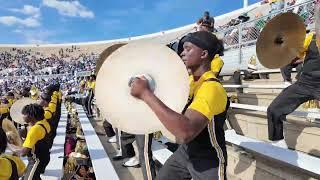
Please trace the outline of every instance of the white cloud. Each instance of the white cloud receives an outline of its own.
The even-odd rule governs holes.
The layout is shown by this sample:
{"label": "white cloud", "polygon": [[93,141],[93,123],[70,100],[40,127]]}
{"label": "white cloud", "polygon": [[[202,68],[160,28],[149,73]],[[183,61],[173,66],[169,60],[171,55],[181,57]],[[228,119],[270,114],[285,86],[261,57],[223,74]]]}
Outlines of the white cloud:
{"label": "white cloud", "polygon": [[28,27],[36,27],[40,26],[40,21],[39,23],[38,19],[32,17],[26,18],[24,19],[13,16],[1,16],[0,19],[0,24],[2,24],[7,26],[11,26],[18,25]]}
{"label": "white cloud", "polygon": [[17,29],[12,32],[14,32],[22,36],[24,40],[24,43],[39,44],[46,44],[50,43],[47,39],[56,34],[54,31],[50,31],[42,28],[43,29],[31,30]]}
{"label": "white cloud", "polygon": [[78,1],[66,1],[48,0],[42,0],[43,4],[48,7],[54,8],[58,10],[59,14],[72,17],[93,18],[94,18],[94,14],[93,12],[89,10]]}
{"label": "white cloud", "polygon": [[9,10],[13,12],[17,12],[27,15],[29,15],[35,18],[39,18],[41,13],[40,10],[40,8],[35,7],[31,5],[24,5],[22,9],[18,9],[14,8],[10,9]]}

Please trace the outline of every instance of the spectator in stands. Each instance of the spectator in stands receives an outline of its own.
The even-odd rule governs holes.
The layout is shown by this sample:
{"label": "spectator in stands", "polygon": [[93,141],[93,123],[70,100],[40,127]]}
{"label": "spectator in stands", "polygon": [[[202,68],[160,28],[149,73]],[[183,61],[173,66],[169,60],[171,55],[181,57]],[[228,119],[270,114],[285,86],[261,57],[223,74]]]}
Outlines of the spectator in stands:
{"label": "spectator in stands", "polygon": [[214,25],[215,21],[213,17],[210,17],[210,15],[208,11],[205,11],[204,14],[204,16],[197,21],[197,25],[201,27],[206,28],[211,32],[213,32],[214,28]]}
{"label": "spectator in stands", "polygon": [[5,151],[7,147],[7,138],[6,134],[2,128],[0,128],[0,168],[1,166],[0,175],[0,179],[8,180],[6,179],[18,180],[24,173],[25,172],[26,166],[22,160],[19,157],[11,155],[5,153]]}
{"label": "spectator in stands", "polygon": [[269,0],[269,1],[271,8],[270,13],[276,12],[283,9],[285,4],[284,0]]}
{"label": "spectator in stands", "polygon": [[92,102],[94,97],[94,93],[96,82],[96,74],[95,76],[94,74],[90,76],[89,80],[88,87],[87,87],[89,92],[88,97],[88,102],[87,107],[88,113],[88,117],[93,117],[92,106]]}
{"label": "spectator in stands", "polygon": [[221,84],[217,81],[210,68],[210,64],[216,53],[221,47],[220,42],[212,33],[202,31],[189,34],[184,40],[183,51],[181,54],[183,60],[192,73],[190,86],[191,90],[188,103],[184,109],[183,113],[173,111],[157,98],[148,87],[148,82],[142,78],[135,79],[131,85],[131,95],[144,101],[155,113],[159,119],[164,125],[176,138],[181,144],[177,151],[167,160],[157,176],[157,179],[162,180],[195,179],[226,179],[226,171],[227,155],[225,143],[224,130],[223,128],[226,117],[228,106],[227,94]]}

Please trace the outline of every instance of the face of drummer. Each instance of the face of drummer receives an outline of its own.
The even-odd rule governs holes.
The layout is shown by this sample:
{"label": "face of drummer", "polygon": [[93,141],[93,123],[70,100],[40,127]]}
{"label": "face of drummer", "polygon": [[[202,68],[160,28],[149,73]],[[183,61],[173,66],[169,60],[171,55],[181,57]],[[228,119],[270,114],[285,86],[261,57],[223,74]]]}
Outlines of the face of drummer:
{"label": "face of drummer", "polygon": [[31,117],[27,115],[23,114],[23,118],[25,122],[29,124],[34,122],[34,119]]}
{"label": "face of drummer", "polygon": [[183,45],[183,52],[181,53],[181,57],[187,68],[190,68],[192,71],[192,69],[200,67],[208,57],[208,51],[200,48],[190,42],[185,42]]}

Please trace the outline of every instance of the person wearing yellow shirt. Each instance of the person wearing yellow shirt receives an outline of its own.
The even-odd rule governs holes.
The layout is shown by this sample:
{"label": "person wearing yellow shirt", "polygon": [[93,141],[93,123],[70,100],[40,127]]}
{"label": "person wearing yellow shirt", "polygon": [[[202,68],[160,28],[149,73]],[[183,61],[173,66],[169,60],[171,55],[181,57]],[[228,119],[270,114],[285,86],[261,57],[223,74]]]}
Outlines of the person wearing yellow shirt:
{"label": "person wearing yellow shirt", "polygon": [[217,80],[210,67],[212,60],[221,46],[223,46],[221,41],[211,33],[202,31],[200,32],[191,33],[184,38],[183,45],[183,50],[181,54],[182,59],[188,69],[190,69],[192,76],[190,84],[191,92],[189,97],[189,101],[182,114],[174,111],[165,105],[150,89],[145,77],[136,78],[131,84],[131,95],[145,102],[153,111],[162,123],[176,138],[181,145],[176,152],[167,160],[157,176],[157,180],[168,180],[197,179],[199,180],[210,179],[214,180],[219,179],[226,179],[226,172],[227,154],[223,127],[226,119],[226,115],[229,103],[226,92],[221,83]]}
{"label": "person wearing yellow shirt", "polygon": [[40,174],[44,173],[46,167],[50,160],[50,154],[48,142],[49,133],[51,132],[50,126],[46,119],[44,119],[44,111],[42,106],[38,104],[31,104],[25,106],[22,110],[23,117],[26,123],[31,127],[28,132],[25,140],[21,148],[16,147],[15,153],[22,156],[28,156],[28,163],[26,172],[23,179],[27,180],[28,179],[36,180],[40,180]]}
{"label": "person wearing yellow shirt", "polygon": [[218,54],[216,55],[215,56],[211,63],[211,70],[214,74],[216,78],[217,77],[218,78],[224,64],[224,63],[221,57]]}
{"label": "person wearing yellow shirt", "polygon": [[291,75],[293,67],[294,68],[296,68],[297,72],[297,74],[295,78],[298,79],[301,73],[302,68],[303,64],[304,56],[305,58],[306,51],[312,40],[313,34],[315,33],[311,32],[306,37],[304,43],[303,51],[301,51],[295,59],[289,64],[281,68],[280,67],[281,74],[286,85],[290,85],[292,84],[292,80]]}
{"label": "person wearing yellow shirt", "polygon": [[24,163],[19,157],[7,154],[4,154],[8,144],[6,134],[2,128],[0,128],[0,168],[1,166],[0,175],[0,180],[10,180],[8,179],[18,180],[24,173],[26,169],[26,165]]}
{"label": "person wearing yellow shirt", "polygon": [[91,75],[89,80],[88,82],[88,86],[87,86],[89,94],[88,97],[87,105],[86,103],[88,113],[88,117],[92,117],[93,116],[92,111],[92,101],[94,97],[94,92],[96,81],[96,77],[95,75]]}
{"label": "person wearing yellow shirt", "polygon": [[42,93],[40,97],[41,97],[41,100],[39,104],[43,107],[44,111],[44,117],[48,122],[50,126],[51,130],[50,136],[48,142],[50,149],[52,147],[54,139],[56,135],[56,131],[58,124],[59,120],[56,115],[57,107],[56,109],[57,99],[55,93],[50,97],[47,93]]}
{"label": "person wearing yellow shirt", "polygon": [[274,144],[282,147],[287,147],[287,146],[284,140],[283,129],[283,121],[286,121],[286,116],[292,112],[301,105],[301,104],[310,100],[320,100],[320,55],[318,50],[318,46],[316,42],[316,33],[311,33],[306,36],[304,45],[304,49],[301,54],[299,54],[297,58],[293,60],[294,61],[299,58],[304,58],[301,74],[296,82],[285,89],[277,96],[269,106],[267,111],[269,139],[272,141],[275,141]]}

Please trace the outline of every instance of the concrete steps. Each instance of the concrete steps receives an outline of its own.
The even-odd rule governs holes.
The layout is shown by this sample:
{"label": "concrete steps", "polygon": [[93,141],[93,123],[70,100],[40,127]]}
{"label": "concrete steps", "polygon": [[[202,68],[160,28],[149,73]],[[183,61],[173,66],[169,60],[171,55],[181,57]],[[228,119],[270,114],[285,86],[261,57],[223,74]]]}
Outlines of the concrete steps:
{"label": "concrete steps", "polygon": [[[286,142],[290,149],[294,149],[303,152],[319,157],[320,157],[320,143],[314,143],[320,141],[320,125],[315,123],[308,122],[306,119],[288,115],[287,122],[284,122],[285,138]],[[268,130],[266,113],[262,112],[250,111],[237,109],[233,109],[229,111],[228,119],[232,127],[236,130],[237,134],[240,134],[252,138],[264,141],[269,142],[268,137]]]}
{"label": "concrete steps", "polygon": [[[235,96],[239,99],[238,103],[243,104],[255,105],[260,106],[269,106],[272,102],[279,94],[277,93],[244,93],[228,92],[228,96]],[[307,110],[302,104],[296,109],[299,111],[307,111]]]}
{"label": "concrete steps", "polygon": [[290,180],[312,180],[319,179],[319,177],[314,177],[314,175],[305,173],[300,170],[278,162],[276,163],[273,161],[258,154],[231,147],[233,146],[227,146],[228,156],[227,177],[231,180],[285,180],[283,179]]}

